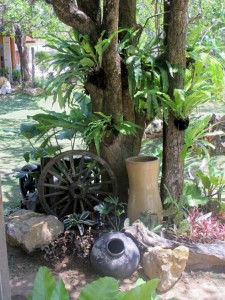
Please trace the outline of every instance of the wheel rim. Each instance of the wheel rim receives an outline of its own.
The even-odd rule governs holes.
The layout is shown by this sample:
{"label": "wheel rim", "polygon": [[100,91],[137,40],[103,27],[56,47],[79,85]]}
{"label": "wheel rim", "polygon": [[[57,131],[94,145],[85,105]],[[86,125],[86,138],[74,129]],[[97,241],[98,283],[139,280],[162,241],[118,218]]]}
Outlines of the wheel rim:
{"label": "wheel rim", "polygon": [[108,196],[115,196],[117,193],[117,186],[115,176],[107,163],[99,157],[87,151],[71,150],[60,154],[51,159],[46,165],[41,173],[38,184],[38,190],[39,200],[46,213],[55,215],[60,218],[64,216],[75,212],[80,213],[85,210],[93,211],[94,206],[102,202],[103,199]]}

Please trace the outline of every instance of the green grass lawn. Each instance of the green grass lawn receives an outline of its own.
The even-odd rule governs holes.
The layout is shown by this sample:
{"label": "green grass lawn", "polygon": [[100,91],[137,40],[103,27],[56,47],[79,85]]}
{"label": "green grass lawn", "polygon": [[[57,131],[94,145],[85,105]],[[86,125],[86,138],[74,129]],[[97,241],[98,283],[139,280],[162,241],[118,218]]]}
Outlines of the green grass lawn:
{"label": "green grass lawn", "polygon": [[[47,101],[42,97],[34,97],[23,94],[12,95],[0,96],[0,169],[4,207],[5,208],[9,207],[14,208],[20,204],[21,197],[18,184],[18,179],[15,178],[15,173],[13,169],[21,167],[26,164],[23,155],[25,152],[31,150],[31,148],[27,140],[22,136],[17,133],[22,122],[28,122],[27,117],[29,115],[33,115],[41,111],[42,108],[51,110],[53,109],[59,111],[59,107],[56,105],[52,106],[51,98]],[[12,130],[16,133],[11,132]]]}

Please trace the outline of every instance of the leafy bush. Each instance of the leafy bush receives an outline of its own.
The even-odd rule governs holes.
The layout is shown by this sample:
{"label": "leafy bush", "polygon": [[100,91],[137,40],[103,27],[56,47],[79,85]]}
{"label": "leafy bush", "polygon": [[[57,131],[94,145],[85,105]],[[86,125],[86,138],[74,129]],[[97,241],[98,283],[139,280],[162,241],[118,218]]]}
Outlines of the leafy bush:
{"label": "leafy bush", "polygon": [[5,76],[9,74],[9,67],[4,67],[6,68],[0,68],[0,76]]}
{"label": "leafy bush", "polygon": [[112,197],[110,196],[105,198],[101,204],[95,206],[94,208],[99,214],[101,219],[102,225],[106,225],[107,221],[111,229],[115,231],[119,231],[122,229],[121,226],[121,218],[124,214],[125,212],[124,208],[125,204],[120,201],[118,197]]}
{"label": "leafy bush", "polygon": [[[193,171],[191,175],[192,177],[192,181],[186,181],[185,183],[183,195],[184,202],[190,207],[196,207],[200,206],[205,208],[206,211],[210,210],[212,204],[214,207],[214,212],[220,211],[224,211],[225,207],[224,203],[222,199],[222,193],[225,187],[225,178],[224,171],[218,169],[218,168],[212,159],[208,161],[204,158],[202,165],[197,170]],[[205,167],[206,171],[202,171]]]}
{"label": "leafy bush", "polygon": [[191,213],[189,213],[187,220],[190,225],[190,230],[188,235],[190,239],[194,242],[205,243],[209,244],[218,241],[224,241],[225,239],[225,224],[223,224],[215,218],[213,217],[212,217],[212,212],[205,214],[201,211],[199,209],[195,208]]}
{"label": "leafy bush", "polygon": [[49,59],[51,56],[51,54],[50,54],[45,51],[41,50],[42,51],[37,51],[35,54],[35,62],[38,66],[42,73],[43,76],[43,73],[48,71],[49,69],[49,64],[50,66]]}
{"label": "leafy bush", "polygon": [[[95,299],[100,300],[134,300],[160,300],[160,297],[156,295],[156,290],[159,279],[155,279],[145,282],[141,279],[137,280],[136,287],[126,291],[120,291],[118,282],[116,279],[109,277],[104,277],[92,282],[92,283],[86,285],[82,290],[77,300],[91,300]],[[65,287],[64,283],[61,279],[56,283],[54,278],[50,271],[47,267],[40,267],[35,279],[33,290],[31,292],[28,297],[28,300],[69,300],[69,294]]]}
{"label": "leafy bush", "polygon": [[36,88],[40,88],[44,89],[47,83],[47,79],[44,78],[36,77],[34,83],[34,87]]}
{"label": "leafy bush", "polygon": [[18,70],[14,69],[12,72],[12,76],[13,82],[17,81],[15,82],[20,82],[21,80],[21,74],[20,70]]}

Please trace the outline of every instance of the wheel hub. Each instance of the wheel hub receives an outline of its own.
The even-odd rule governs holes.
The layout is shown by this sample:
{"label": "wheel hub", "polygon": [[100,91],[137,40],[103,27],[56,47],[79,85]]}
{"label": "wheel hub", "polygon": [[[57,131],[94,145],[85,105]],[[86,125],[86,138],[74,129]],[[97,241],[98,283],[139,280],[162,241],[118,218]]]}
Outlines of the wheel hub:
{"label": "wheel hub", "polygon": [[73,198],[82,197],[84,196],[86,192],[86,188],[84,184],[79,184],[73,183],[69,188],[69,192]]}

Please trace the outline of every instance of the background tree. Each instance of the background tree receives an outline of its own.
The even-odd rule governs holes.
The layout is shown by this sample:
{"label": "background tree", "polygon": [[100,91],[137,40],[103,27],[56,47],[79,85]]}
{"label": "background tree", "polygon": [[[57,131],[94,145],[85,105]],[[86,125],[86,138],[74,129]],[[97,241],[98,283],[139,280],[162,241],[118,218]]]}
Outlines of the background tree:
{"label": "background tree", "polygon": [[31,78],[29,67],[29,49],[26,44],[26,37],[30,36],[34,38],[41,37],[50,33],[56,33],[64,32],[66,27],[58,20],[55,15],[53,10],[43,1],[17,0],[13,1],[7,0],[1,0],[5,7],[4,11],[2,15],[2,24],[4,28],[6,34],[10,34],[15,37],[15,42],[17,46],[20,58],[21,67],[22,83],[27,84],[30,82]]}
{"label": "background tree", "polygon": [[[175,73],[169,77],[169,89],[168,93],[171,98],[173,98],[174,89],[184,89],[184,80],[186,65],[186,38],[188,26],[188,0],[182,0],[178,1],[173,0],[169,1],[165,1],[165,10],[170,12],[164,15],[164,25],[166,37],[165,40],[166,52],[166,56],[171,66],[179,68],[179,72]],[[161,187],[161,195],[164,200],[167,195],[164,187],[166,187],[171,195],[175,199],[179,200],[183,192],[184,176],[184,162],[181,161],[180,156],[181,151],[184,145],[184,130],[178,130],[174,123],[175,117],[172,112],[169,111],[168,124],[164,124],[163,149],[163,163]]]}

